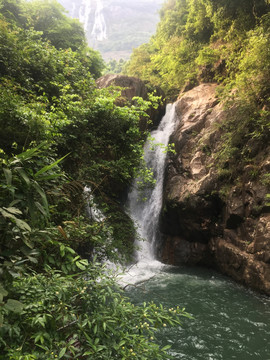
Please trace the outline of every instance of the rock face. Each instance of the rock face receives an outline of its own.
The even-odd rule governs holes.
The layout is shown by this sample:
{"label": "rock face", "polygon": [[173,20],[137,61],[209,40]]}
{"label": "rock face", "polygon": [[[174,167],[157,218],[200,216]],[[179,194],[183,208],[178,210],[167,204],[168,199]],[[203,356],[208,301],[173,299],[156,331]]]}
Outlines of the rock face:
{"label": "rock face", "polygon": [[[124,88],[121,92],[121,97],[117,101],[117,105],[124,105],[127,101],[131,102],[133,98],[137,96],[147,100],[148,96],[148,90],[146,85],[143,81],[138,78],[115,74],[107,74],[96,80],[96,83],[99,88],[105,88],[111,86],[116,86]],[[165,105],[161,105],[156,109],[150,108],[147,112],[151,120],[154,128],[158,125],[165,112]],[[147,126],[147,119],[142,118],[140,124],[141,130],[146,130]],[[164,99],[164,93],[159,88],[155,88],[156,96],[160,96]]]}
{"label": "rock face", "polygon": [[[225,197],[222,181],[213,164],[215,160],[215,152],[217,145],[222,139],[222,131],[219,125],[224,119],[225,115],[222,105],[217,102],[215,95],[216,84],[202,84],[181,95],[176,104],[176,109],[178,121],[170,142],[175,142],[176,154],[169,157],[167,163],[164,187],[164,202],[161,217],[161,231],[163,235],[163,241],[160,250],[160,257],[164,262],[176,265],[183,264],[197,264],[215,267],[232,278],[264,293],[270,295],[270,209],[266,202],[267,188],[258,181],[250,181],[248,175],[252,169],[247,166],[238,185],[232,185],[227,189]],[[262,154],[257,155],[259,171],[269,172],[270,164],[269,148]]]}

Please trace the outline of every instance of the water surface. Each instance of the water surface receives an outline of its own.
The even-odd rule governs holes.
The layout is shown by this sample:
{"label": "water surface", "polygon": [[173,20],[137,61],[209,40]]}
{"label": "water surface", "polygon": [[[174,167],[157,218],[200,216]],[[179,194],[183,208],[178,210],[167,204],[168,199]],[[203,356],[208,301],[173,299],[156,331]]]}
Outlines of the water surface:
{"label": "water surface", "polygon": [[200,268],[168,268],[164,267],[157,275],[135,288],[130,286],[127,291],[133,301],[138,304],[144,301],[154,301],[168,307],[180,306],[185,308],[194,318],[193,320],[183,318],[182,327],[164,329],[158,336],[161,346],[171,345],[170,353],[174,359],[191,360],[253,360],[257,359],[270,360],[270,299],[252,292],[211,270]]}

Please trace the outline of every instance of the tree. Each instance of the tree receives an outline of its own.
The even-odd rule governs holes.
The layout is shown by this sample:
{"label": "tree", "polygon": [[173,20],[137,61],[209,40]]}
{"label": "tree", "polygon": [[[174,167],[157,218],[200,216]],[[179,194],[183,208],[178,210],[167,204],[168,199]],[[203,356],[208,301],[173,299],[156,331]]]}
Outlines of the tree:
{"label": "tree", "polygon": [[84,31],[82,26],[78,20],[66,17],[64,8],[55,0],[48,0],[44,1],[40,0],[32,0],[34,1],[24,3],[23,9],[28,21],[27,27],[32,27],[37,31],[41,31],[43,38],[50,41],[52,45],[59,49],[66,49],[70,48],[75,51],[85,46],[86,42]]}

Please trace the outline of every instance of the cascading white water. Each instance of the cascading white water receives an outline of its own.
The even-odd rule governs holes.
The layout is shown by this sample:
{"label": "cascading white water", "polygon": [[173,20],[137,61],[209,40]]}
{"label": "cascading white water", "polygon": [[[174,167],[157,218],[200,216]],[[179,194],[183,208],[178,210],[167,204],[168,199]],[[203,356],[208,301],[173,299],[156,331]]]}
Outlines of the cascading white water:
{"label": "cascading white water", "polygon": [[[105,20],[104,11],[104,0],[77,0],[76,2],[74,1],[69,4],[70,15],[73,17],[78,18],[83,25],[85,31],[88,35],[91,42],[107,40],[107,25]],[[60,0],[60,3],[67,6],[67,0]],[[107,4],[105,1],[105,5]],[[91,45],[93,46],[93,42]]]}
{"label": "cascading white water", "polygon": [[83,22],[85,32],[87,32],[89,25],[89,20],[92,9],[92,7],[91,0],[82,0],[82,2],[79,8],[79,19],[82,24]]}
{"label": "cascading white water", "polygon": [[86,213],[88,218],[97,222],[101,222],[104,221],[105,217],[105,216],[101,210],[98,207],[94,200],[94,197],[92,193],[92,189],[88,186],[85,186],[84,189],[84,196],[86,203]]}
{"label": "cascading white water", "polygon": [[158,229],[160,211],[162,206],[164,171],[166,156],[166,152],[163,148],[168,145],[170,135],[173,131],[175,122],[175,105],[167,105],[166,113],[161,122],[157,130],[153,131],[151,134],[152,141],[147,141],[144,151],[144,158],[148,168],[152,169],[156,182],[154,188],[147,191],[146,195],[147,197],[146,201],[141,201],[139,191],[135,181],[133,189],[129,195],[128,202],[128,207],[130,215],[137,226],[137,231],[140,239],[136,242],[138,248],[136,256],[138,262],[129,269],[122,278],[122,284],[134,283],[146,280],[155,274],[157,270],[163,266],[159,261],[155,260],[155,245]]}
{"label": "cascading white water", "polygon": [[99,41],[103,41],[103,40],[107,39],[107,28],[105,20],[103,13],[104,6],[101,0],[98,2],[97,2],[95,14],[95,18],[93,27],[91,35],[93,38]]}

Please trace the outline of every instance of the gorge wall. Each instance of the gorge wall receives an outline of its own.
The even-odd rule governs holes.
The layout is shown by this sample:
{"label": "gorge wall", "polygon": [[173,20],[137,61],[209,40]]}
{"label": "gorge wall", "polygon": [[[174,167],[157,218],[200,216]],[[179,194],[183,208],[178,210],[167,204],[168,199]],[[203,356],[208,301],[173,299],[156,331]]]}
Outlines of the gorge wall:
{"label": "gorge wall", "polygon": [[[270,208],[266,200],[267,190],[260,180],[250,177],[251,165],[247,164],[238,180],[230,184],[224,184],[216,165],[217,148],[222,140],[222,122],[225,118],[226,112],[215,96],[216,84],[202,84],[180,95],[176,104],[177,124],[170,141],[175,143],[176,154],[169,155],[167,162],[164,189],[163,209],[161,215],[161,229],[163,241],[159,251],[160,258],[166,263],[175,265],[186,264],[195,264],[213,266],[236,280],[262,292],[270,295]],[[257,172],[270,173],[270,153],[268,148],[257,153],[255,157]]]}

